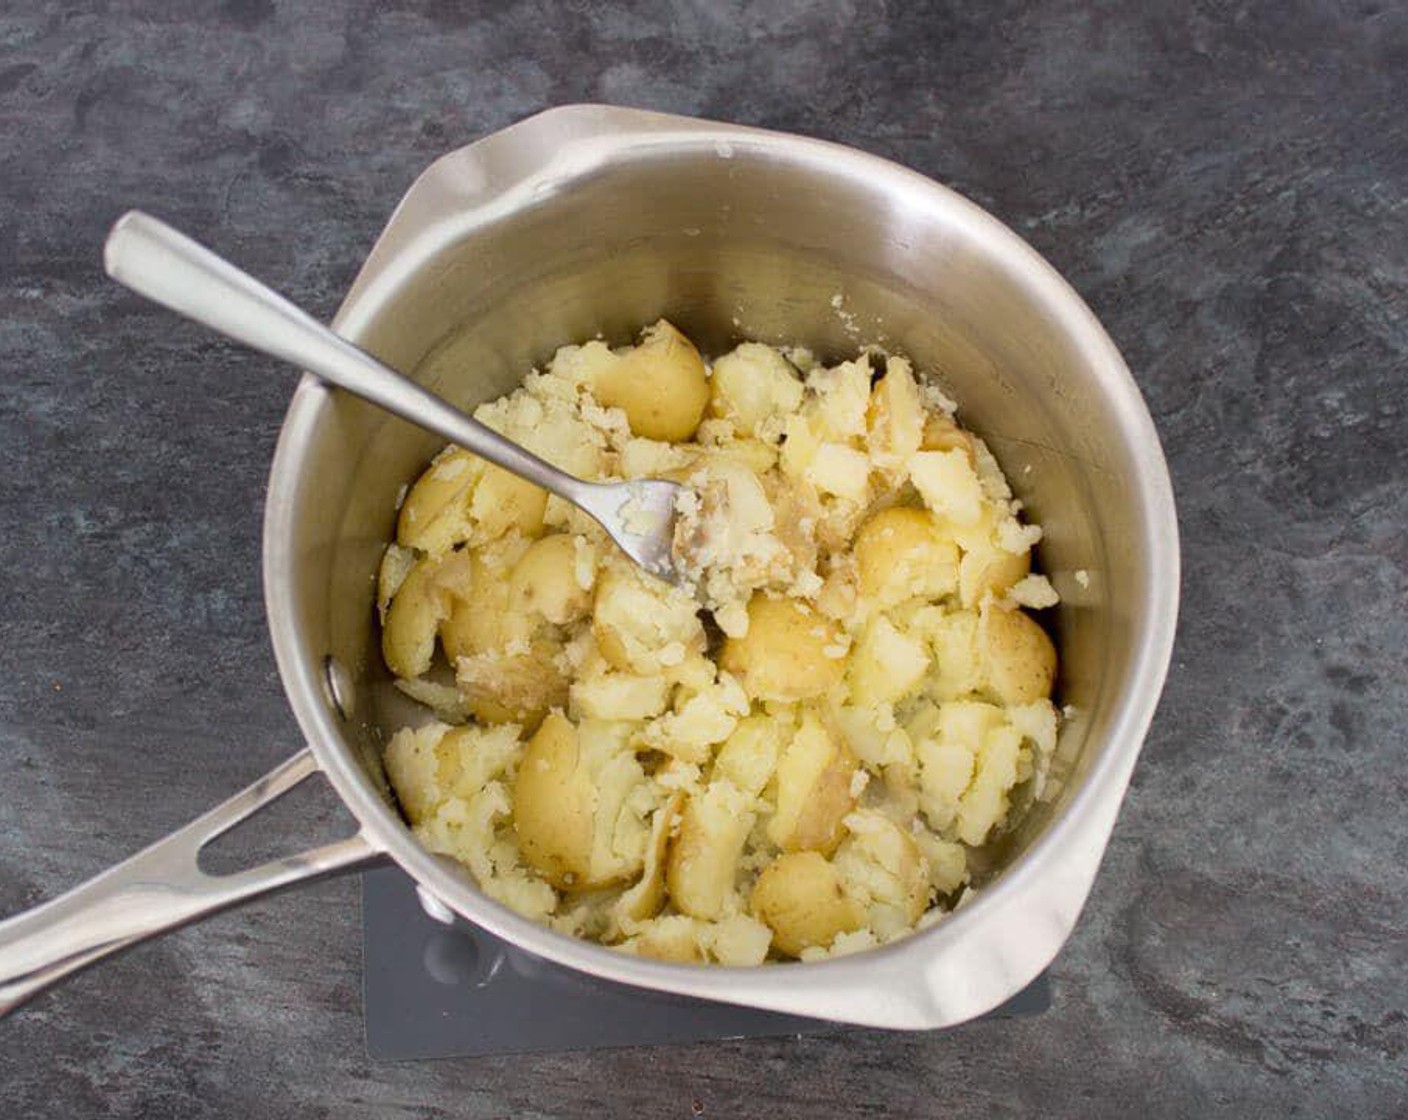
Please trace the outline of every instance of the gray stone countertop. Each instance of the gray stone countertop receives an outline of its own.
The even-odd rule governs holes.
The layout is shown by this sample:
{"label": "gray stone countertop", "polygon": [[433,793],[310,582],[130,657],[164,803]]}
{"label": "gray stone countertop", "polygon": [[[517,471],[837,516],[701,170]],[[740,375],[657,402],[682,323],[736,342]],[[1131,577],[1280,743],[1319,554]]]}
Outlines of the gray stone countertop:
{"label": "gray stone countertop", "polygon": [[[1180,501],[1186,581],[1178,647],[1167,691],[1086,913],[1054,967],[1055,1005],[1043,1016],[931,1034],[838,1036],[437,1063],[374,1064],[363,1049],[356,877],[264,900],[156,941],[81,975],[0,1024],[0,1115],[7,1117],[764,1116],[1403,1116],[1408,1065],[1408,535],[1408,132],[1408,17],[1384,0],[1243,2],[849,3],[500,4],[148,2],[6,5],[0,26],[0,567],[10,588],[0,622],[0,914],[37,903],[161,835],[273,766],[298,742],[264,631],[258,540],[266,469],[292,384],[262,360],[125,294],[99,274],[101,237],[123,208],[142,205],[201,235],[320,314],[329,314],[410,179],[438,154],[549,105],[589,99],[646,106],[820,135],[891,157],[956,187],[1027,236],[1084,294],[1125,352],[1161,430]],[[278,810],[235,854],[269,850],[346,827],[323,789]]]}

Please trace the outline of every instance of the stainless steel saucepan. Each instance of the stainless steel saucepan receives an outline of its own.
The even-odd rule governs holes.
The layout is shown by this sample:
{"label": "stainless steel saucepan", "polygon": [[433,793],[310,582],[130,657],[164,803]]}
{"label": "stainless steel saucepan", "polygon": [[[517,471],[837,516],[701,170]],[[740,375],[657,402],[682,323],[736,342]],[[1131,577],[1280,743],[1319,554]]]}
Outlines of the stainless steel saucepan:
{"label": "stainless steel saucepan", "polygon": [[[1057,797],[1037,805],[991,855],[991,874],[972,902],[921,934],[840,960],[748,968],[678,965],[637,958],[551,932],[484,897],[464,869],[419,847],[389,795],[379,762],[386,731],[419,717],[382,668],[373,611],[373,574],[392,529],[397,492],[437,451],[437,438],[307,377],[294,395],[274,460],[266,509],[263,569],[269,625],[285,689],[309,744],[262,780],[176,833],[69,893],[0,924],[0,1013],[103,955],[246,898],[388,856],[414,878],[431,909],[460,916],[531,952],[581,971],[638,986],[892,1029],[952,1025],[996,1007],[1050,963],[1074,924],[1092,883],[1168,668],[1176,619],[1179,558],[1173,495],[1159,443],[1143,401],[1116,349],[1081,299],[1030,247],[978,207],[914,172],[850,149],[799,137],[618,108],[575,106],[548,111],[438,160],[417,180],[390,220],[333,323],[338,332],[463,408],[505,393],[559,345],[601,333],[614,342],[664,315],[714,354],[745,338],[804,344],[830,358],[875,342],[908,355],[961,402],[964,420],[988,440],[1031,514],[1046,530],[1039,561],[1064,596],[1053,622],[1062,659],[1059,702],[1069,706],[1056,757]],[[211,876],[196,865],[203,844],[320,770],[360,823],[352,838],[231,875]]]}

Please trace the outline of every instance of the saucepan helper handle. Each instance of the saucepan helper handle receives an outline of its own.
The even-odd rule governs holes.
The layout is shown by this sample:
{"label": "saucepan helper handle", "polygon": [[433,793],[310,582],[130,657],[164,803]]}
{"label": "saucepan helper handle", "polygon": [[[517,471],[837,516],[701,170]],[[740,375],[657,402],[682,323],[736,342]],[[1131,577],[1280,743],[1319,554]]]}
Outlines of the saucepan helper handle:
{"label": "saucepan helper handle", "polygon": [[46,903],[0,922],[0,1016],[5,1015],[44,988],[71,973],[132,944],[230,906],[283,887],[362,865],[382,853],[362,832],[330,844],[228,875],[210,875],[198,866],[199,851],[207,844],[320,769],[307,747],[255,783],[182,828],[85,883]]}

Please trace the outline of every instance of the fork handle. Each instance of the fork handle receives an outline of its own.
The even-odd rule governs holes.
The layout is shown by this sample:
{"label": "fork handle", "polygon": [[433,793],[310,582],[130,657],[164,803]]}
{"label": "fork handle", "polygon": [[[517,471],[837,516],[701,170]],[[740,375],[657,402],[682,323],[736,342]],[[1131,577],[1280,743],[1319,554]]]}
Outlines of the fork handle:
{"label": "fork handle", "polygon": [[434,433],[498,466],[596,515],[590,507],[597,487],[559,469],[462,412],[340,336],[286,299],[237,267],[160,220],[139,211],[129,211],[113,226],[104,246],[104,265],[109,276],[147,298],[252,348],[289,363]]}

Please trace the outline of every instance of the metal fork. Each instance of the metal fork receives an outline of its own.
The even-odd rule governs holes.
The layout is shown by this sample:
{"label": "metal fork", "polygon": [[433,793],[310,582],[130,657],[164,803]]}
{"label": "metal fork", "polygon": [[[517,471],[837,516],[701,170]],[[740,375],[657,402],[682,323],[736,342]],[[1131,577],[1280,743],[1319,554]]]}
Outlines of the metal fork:
{"label": "metal fork", "polygon": [[150,215],[131,210],[115,223],[105,243],[104,266],[111,278],[158,303],[250,347],[290,363],[399,416],[572,503],[595,519],[629,557],[650,573],[672,584],[681,582],[672,551],[676,497],[683,488],[669,481],[649,479],[614,483],[591,482],[566,473],[470,417],[338,335],[286,299],[218,255]]}

